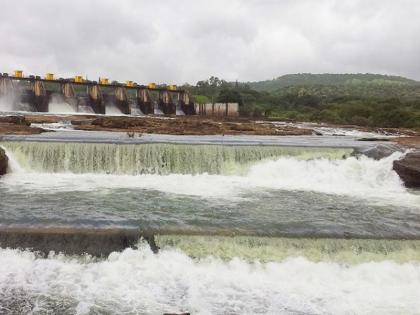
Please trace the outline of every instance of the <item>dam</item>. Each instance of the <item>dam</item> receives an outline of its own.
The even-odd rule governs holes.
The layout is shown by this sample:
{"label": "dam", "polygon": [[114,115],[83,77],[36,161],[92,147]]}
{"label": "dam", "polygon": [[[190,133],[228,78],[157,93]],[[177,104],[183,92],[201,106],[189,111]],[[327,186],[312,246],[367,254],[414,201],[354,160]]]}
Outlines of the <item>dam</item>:
{"label": "dam", "polygon": [[168,115],[195,115],[195,107],[188,92],[182,89],[178,89],[176,85],[158,86],[154,82],[147,85],[140,85],[130,80],[123,83],[111,81],[107,78],[100,78],[96,81],[87,80],[78,75],[71,79],[55,78],[53,73],[47,73],[44,78],[32,75],[25,77],[22,71],[18,70],[11,76],[6,73],[0,74],[0,95],[10,106],[10,111],[20,111],[47,112],[52,111],[53,107],[58,107],[58,111],[91,113],[98,114],[108,114],[147,115],[157,113]]}

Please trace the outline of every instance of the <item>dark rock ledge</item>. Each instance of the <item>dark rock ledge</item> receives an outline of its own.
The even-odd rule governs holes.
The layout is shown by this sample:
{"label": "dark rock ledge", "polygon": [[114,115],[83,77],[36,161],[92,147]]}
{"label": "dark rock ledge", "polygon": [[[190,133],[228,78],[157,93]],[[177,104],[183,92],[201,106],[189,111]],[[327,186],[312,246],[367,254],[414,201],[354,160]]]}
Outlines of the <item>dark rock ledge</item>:
{"label": "dark rock ledge", "polygon": [[7,169],[8,165],[8,157],[6,155],[5,151],[0,146],[0,176],[6,174]]}
{"label": "dark rock ledge", "polygon": [[420,151],[409,153],[404,157],[400,160],[394,161],[393,168],[397,173],[400,177],[404,183],[406,187],[411,188],[420,188]]}

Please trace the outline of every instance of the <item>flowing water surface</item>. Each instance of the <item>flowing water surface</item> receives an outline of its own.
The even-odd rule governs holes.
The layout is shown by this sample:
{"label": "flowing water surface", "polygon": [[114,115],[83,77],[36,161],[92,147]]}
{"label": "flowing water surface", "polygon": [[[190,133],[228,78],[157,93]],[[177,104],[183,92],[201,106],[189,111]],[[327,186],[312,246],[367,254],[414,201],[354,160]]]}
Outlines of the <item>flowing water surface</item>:
{"label": "flowing water surface", "polygon": [[12,310],[17,313],[47,314],[51,312],[66,314],[157,314],[186,311],[199,314],[419,314],[420,265],[420,193],[406,189],[392,168],[393,161],[402,157],[400,152],[380,160],[352,156],[352,149],[346,148],[164,144],[139,144],[135,145],[22,142],[5,141],[0,144],[8,153],[11,172],[0,180],[0,223],[4,226],[63,226],[92,228],[127,227],[153,232],[161,249],[156,255],[141,241],[137,249],[127,249],[103,259],[88,257],[71,257],[55,253],[46,258],[29,251],[0,249],[0,313]]}

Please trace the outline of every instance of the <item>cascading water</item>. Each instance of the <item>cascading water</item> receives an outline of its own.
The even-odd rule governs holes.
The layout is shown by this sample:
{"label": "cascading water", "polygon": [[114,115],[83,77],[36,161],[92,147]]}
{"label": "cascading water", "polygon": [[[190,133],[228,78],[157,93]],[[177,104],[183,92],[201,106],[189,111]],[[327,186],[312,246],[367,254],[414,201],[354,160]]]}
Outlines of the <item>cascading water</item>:
{"label": "cascading water", "polygon": [[185,144],[146,144],[132,145],[30,142],[1,142],[9,157],[11,172],[0,180],[1,225],[48,225],[84,228],[101,227],[135,228],[154,235],[160,250],[156,255],[142,242],[137,249],[128,249],[102,259],[51,254],[45,259],[30,251],[0,249],[0,312],[43,313],[47,312],[88,314],[93,313],[160,314],[167,312],[188,312],[200,314],[355,314],[413,313],[420,308],[417,296],[420,285],[420,194],[404,188],[391,164],[403,154],[397,153],[381,160],[351,156],[352,149],[260,146],[189,145]]}
{"label": "cascading water", "polygon": [[[398,238],[415,235],[420,224],[417,216],[420,206],[420,195],[404,188],[398,176],[392,169],[392,162],[402,156],[400,152],[378,161],[364,157],[348,157],[352,149],[257,146],[243,146],[159,144],[124,145],[104,144],[19,142],[3,142],[2,146],[6,149],[13,169],[12,173],[1,180],[0,185],[5,194],[3,199],[19,209],[31,198],[36,205],[38,197],[42,195],[43,202],[51,202],[56,209],[69,209],[59,214],[40,207],[38,221],[46,219],[71,224],[83,212],[83,223],[87,225],[123,226],[138,227],[164,232],[177,232],[234,233],[260,235],[341,235],[345,233],[366,237],[378,235]],[[5,213],[4,221],[18,222],[20,215],[18,211]],[[114,200],[123,200],[124,207],[123,212],[114,212],[115,207],[120,208]],[[384,223],[371,227],[370,220]],[[69,206],[80,200],[83,204],[77,207]],[[138,213],[145,211],[145,219],[139,219]],[[411,221],[410,225],[403,224],[407,216]],[[27,196],[22,201],[21,195]]]}
{"label": "cascading water", "polygon": [[53,94],[49,102],[48,107],[50,113],[58,113],[63,114],[76,113],[77,111],[77,107],[76,100],[74,100],[74,104],[71,104],[65,101],[65,99],[59,94]]}
{"label": "cascading water", "polygon": [[123,115],[123,114],[119,108],[113,103],[110,102],[106,104],[105,109],[105,114],[108,115]]}
{"label": "cascading water", "polygon": [[200,174],[204,173],[213,174],[230,174],[239,175],[244,173],[254,163],[265,159],[289,156],[298,159],[331,158],[340,159],[350,154],[352,150],[348,149],[285,147],[268,146],[264,147],[256,146],[191,145],[173,144],[153,144],[131,145],[102,144],[61,143],[18,142],[4,142],[3,144],[19,163],[24,168],[29,171],[48,172],[97,173],[134,175],[138,174]]}
{"label": "cascading water", "polygon": [[211,255],[226,260],[230,260],[236,257],[249,261],[259,260],[263,262],[282,261],[290,257],[302,257],[315,262],[325,261],[352,264],[375,261],[391,260],[401,263],[414,262],[420,262],[420,240],[352,239],[320,238],[283,238],[248,236],[214,236],[192,235],[161,235],[156,237],[157,246],[164,249],[178,249],[192,257],[203,259]]}
{"label": "cascading water", "polygon": [[50,103],[49,104],[49,112],[54,113],[60,114],[65,113],[65,114],[72,113],[76,113],[76,112],[73,107],[69,104],[64,102],[52,102]]}
{"label": "cascading water", "polygon": [[1,98],[0,96],[0,112],[11,112],[15,110],[14,103],[14,97],[9,96],[11,97],[2,96]]}
{"label": "cascading water", "polygon": [[27,103],[17,102],[18,96],[13,94],[12,95],[0,97],[0,114],[1,116],[2,112],[6,113],[19,112],[30,112],[35,111],[33,107]]}

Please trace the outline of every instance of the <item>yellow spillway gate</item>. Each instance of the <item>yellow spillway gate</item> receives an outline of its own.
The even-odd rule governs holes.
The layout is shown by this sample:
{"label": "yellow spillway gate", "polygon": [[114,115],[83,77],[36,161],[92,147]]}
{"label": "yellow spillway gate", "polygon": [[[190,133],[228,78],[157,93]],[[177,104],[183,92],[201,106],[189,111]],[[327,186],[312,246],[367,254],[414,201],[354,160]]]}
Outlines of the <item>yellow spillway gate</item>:
{"label": "yellow spillway gate", "polygon": [[108,85],[109,83],[109,79],[107,78],[99,78],[99,83],[103,85]]}
{"label": "yellow spillway gate", "polygon": [[21,78],[23,78],[23,71],[21,70],[15,70],[14,73],[14,77]]}
{"label": "yellow spillway gate", "polygon": [[74,82],[79,83],[83,83],[83,77],[79,75],[77,75],[76,77],[75,75]]}

